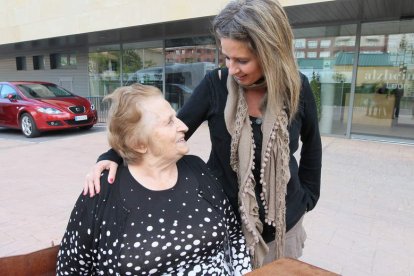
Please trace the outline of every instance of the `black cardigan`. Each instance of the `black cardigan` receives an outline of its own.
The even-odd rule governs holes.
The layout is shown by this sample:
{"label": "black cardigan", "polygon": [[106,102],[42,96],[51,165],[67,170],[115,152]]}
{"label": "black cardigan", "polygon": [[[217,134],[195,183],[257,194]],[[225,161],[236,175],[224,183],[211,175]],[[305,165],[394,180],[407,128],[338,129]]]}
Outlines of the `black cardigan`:
{"label": "black cardigan", "polygon": [[[287,187],[286,203],[287,207],[286,214],[286,231],[290,230],[306,212],[312,210],[319,199],[320,191],[322,149],[315,101],[307,78],[301,73],[302,84],[299,108],[289,127],[290,168],[291,178]],[[188,126],[189,130],[186,134],[186,139],[190,138],[200,125],[207,119],[210,132],[210,139],[213,146],[207,163],[213,173],[220,181],[235,211],[238,210],[238,189],[237,176],[230,166],[230,149],[231,137],[227,130],[224,119],[224,110],[228,93],[226,85],[228,70],[221,68],[221,80],[216,69],[207,74],[198,86],[194,90],[192,95],[179,112],[178,117]],[[98,160],[110,160],[122,163],[121,159],[112,149],[100,156]],[[293,154],[298,150],[300,136],[302,144],[299,167]]]}
{"label": "black cardigan", "polygon": [[[134,209],[132,200],[140,201],[140,198],[123,199],[125,194],[130,192],[130,187],[121,176],[128,169],[120,165],[117,170],[118,174],[114,184],[110,185],[107,181],[108,171],[104,172],[101,177],[102,188],[100,194],[94,197],[80,195],[71,214],[68,225],[62,240],[57,260],[57,275],[99,275],[120,274],[118,262],[126,235],[126,224]],[[223,262],[228,262],[226,269],[233,270],[234,275],[240,275],[250,270],[250,258],[242,234],[240,226],[234,216],[230,204],[226,203],[226,198],[222,188],[210,172],[205,164],[199,157],[187,155],[177,162],[177,166],[193,176],[196,181],[192,187],[199,197],[211,207],[212,211],[210,215],[220,220],[225,226],[226,232],[221,234],[222,244],[216,245],[218,254],[224,254]],[[196,266],[196,254],[190,258],[183,256],[181,260],[173,262],[174,269],[183,268],[179,261],[184,260],[190,269]],[[134,265],[144,262],[141,257]],[[167,240],[176,245],[180,243],[173,240]],[[183,193],[177,196],[185,198],[187,194]],[[158,203],[154,202],[154,208],[160,208]],[[138,225],[137,227],[145,228],[149,225]],[[209,263],[204,260],[203,269]],[[185,221],[179,221],[180,225],[185,225]],[[157,233],[159,229],[155,229],[153,233]],[[167,211],[168,215],[174,215]],[[141,241],[138,237],[136,241]],[[181,218],[177,215],[177,219]]]}

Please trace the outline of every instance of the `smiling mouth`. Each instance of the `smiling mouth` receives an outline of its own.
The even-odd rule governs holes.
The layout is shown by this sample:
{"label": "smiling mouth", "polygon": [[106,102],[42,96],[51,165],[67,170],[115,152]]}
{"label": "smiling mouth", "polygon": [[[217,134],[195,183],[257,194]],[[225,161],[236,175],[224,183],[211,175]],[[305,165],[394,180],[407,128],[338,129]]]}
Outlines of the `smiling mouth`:
{"label": "smiling mouth", "polygon": [[234,76],[234,79],[238,82],[242,81],[246,76],[247,75],[243,76],[239,76],[241,77],[237,76]]}

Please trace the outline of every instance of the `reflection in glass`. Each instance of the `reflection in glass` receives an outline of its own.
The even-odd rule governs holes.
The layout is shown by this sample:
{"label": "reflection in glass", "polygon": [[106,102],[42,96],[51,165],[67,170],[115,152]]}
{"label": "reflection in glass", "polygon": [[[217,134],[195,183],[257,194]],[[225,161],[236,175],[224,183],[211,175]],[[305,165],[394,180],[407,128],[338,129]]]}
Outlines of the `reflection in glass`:
{"label": "reflection in glass", "polygon": [[166,43],[165,54],[165,59],[166,63],[165,68],[165,96],[166,98],[176,110],[182,107],[191,95],[193,90],[201,81],[207,72],[215,68],[216,48],[214,41],[211,37],[207,37],[204,39],[199,38],[176,40],[167,40]]}
{"label": "reflection in glass", "polygon": [[347,119],[351,89],[353,58],[355,52],[356,30],[356,25],[342,25],[335,26],[312,28],[294,29],[295,39],[294,44],[296,56],[300,71],[307,76],[313,92],[317,107],[320,129],[322,134],[346,135]]}
{"label": "reflection in glass", "polygon": [[120,86],[120,81],[119,77],[120,73],[120,54],[119,45],[115,45],[113,46],[103,46],[98,49],[90,49],[89,56],[89,65],[88,63],[89,76],[90,96],[104,96],[114,91],[118,87]]}
{"label": "reflection in glass", "polygon": [[123,85],[130,85],[134,83],[139,83],[147,85],[152,85],[158,87],[162,92],[163,86],[163,70],[164,58],[161,41],[155,41],[151,42],[124,44],[123,59]]}
{"label": "reflection in glass", "polygon": [[[406,29],[407,21],[400,21],[387,24],[388,34],[376,33],[383,23],[370,23],[362,25],[361,50],[359,62],[355,93],[354,111],[352,122],[352,132],[356,134],[371,135],[386,137],[395,137],[405,139],[414,139],[414,133],[414,28],[411,27],[411,33],[400,33],[400,29]],[[410,21],[413,27],[414,21]]]}

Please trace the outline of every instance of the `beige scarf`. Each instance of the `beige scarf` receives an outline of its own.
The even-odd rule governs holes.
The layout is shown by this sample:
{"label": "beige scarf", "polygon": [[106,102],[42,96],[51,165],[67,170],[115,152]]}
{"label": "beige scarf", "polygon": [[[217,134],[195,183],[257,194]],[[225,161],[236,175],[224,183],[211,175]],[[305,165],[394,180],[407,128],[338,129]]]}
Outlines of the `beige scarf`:
{"label": "beige scarf", "polygon": [[237,173],[239,186],[238,198],[243,231],[252,259],[252,264],[254,268],[260,267],[269,250],[261,235],[263,226],[259,218],[259,210],[257,200],[262,200],[265,211],[265,223],[275,226],[276,258],[283,257],[286,224],[285,214],[286,210],[285,198],[287,185],[290,178],[289,163],[289,136],[287,128],[288,124],[288,118],[283,106],[274,112],[264,110],[262,129],[263,134],[260,179],[263,191],[260,199],[256,199],[255,190],[255,182],[253,174],[254,164],[254,141],[246,101],[243,94],[243,88],[239,86],[233,77],[229,76],[227,80],[228,96],[224,113],[226,126],[232,138],[231,143],[231,149],[230,164],[233,170]]}

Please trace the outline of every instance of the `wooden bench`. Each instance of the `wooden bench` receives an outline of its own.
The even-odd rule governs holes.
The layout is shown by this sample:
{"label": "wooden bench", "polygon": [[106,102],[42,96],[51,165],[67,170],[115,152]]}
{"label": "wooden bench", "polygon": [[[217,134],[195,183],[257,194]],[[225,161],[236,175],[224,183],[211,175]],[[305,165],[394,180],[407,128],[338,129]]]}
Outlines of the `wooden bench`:
{"label": "wooden bench", "polygon": [[[23,255],[12,256],[0,258],[0,275],[15,276],[52,276],[56,275],[56,265],[59,246],[55,246]],[[338,274],[323,269],[298,260],[287,258],[282,258],[246,274],[246,276],[269,276],[273,275],[290,276],[334,276]]]}
{"label": "wooden bench", "polygon": [[15,276],[49,276],[56,275],[56,270],[57,256],[59,249],[59,245],[26,254],[6,257],[0,258],[0,275]]}
{"label": "wooden bench", "polygon": [[245,274],[245,276],[269,276],[273,275],[282,276],[333,276],[338,274],[323,269],[309,264],[298,260],[287,258],[282,258],[266,265],[249,273]]}

